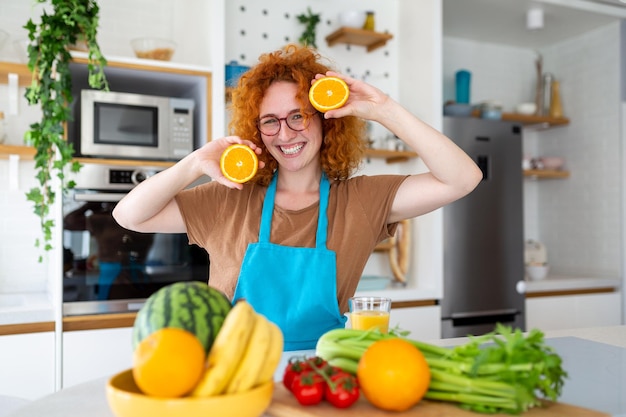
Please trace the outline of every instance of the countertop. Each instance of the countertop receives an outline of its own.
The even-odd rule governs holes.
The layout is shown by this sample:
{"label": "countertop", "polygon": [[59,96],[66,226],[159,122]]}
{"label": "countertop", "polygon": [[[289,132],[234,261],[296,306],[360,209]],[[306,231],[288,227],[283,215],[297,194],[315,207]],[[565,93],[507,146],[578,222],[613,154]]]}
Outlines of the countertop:
{"label": "countertop", "polygon": [[[626,326],[607,327],[546,332],[547,343],[553,345],[564,358],[564,366],[570,375],[560,401],[606,412],[616,417],[626,417],[626,398],[622,395],[626,390]],[[105,389],[107,378],[101,378],[68,388],[33,402],[13,412],[9,417],[67,417],[113,417],[106,400]],[[300,351],[298,352],[286,352],[276,374],[280,374],[280,369],[289,357],[299,354],[309,354],[313,351]],[[443,345],[452,345],[461,343],[466,339],[456,338],[430,342]],[[603,402],[597,408],[595,403],[587,403],[595,400]]]}
{"label": "countertop", "polygon": [[[54,321],[55,313],[55,306],[49,293],[0,293],[0,325],[7,325],[28,323],[49,322]],[[622,281],[616,277],[602,277],[582,276],[578,277],[564,276],[549,276],[543,280],[537,281],[524,281],[520,284],[526,294],[536,294],[563,291],[579,291],[605,289],[620,290]],[[386,296],[397,302],[413,301],[436,300],[440,298],[438,288],[410,286],[389,287],[381,290],[369,291],[357,291],[361,295],[374,294],[380,296]]]}

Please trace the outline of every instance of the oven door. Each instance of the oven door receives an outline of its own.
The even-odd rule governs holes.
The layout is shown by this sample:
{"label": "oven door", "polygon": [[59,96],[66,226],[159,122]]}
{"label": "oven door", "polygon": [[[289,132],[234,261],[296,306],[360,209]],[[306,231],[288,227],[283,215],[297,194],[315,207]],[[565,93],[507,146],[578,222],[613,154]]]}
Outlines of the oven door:
{"label": "oven door", "polygon": [[64,315],[77,315],[137,311],[149,296],[160,288],[175,282],[184,281],[208,282],[208,256],[205,250],[189,244],[186,234],[139,233],[122,228],[113,218],[111,213],[116,204],[125,194],[121,192],[72,191],[64,199],[64,223],[63,240],[64,252],[63,307]]}

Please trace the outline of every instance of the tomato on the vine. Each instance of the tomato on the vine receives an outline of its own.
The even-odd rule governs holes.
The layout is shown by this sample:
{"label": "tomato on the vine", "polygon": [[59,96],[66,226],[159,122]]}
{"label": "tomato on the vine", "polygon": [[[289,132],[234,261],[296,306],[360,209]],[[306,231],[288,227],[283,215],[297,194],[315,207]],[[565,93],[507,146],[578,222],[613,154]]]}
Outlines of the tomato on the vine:
{"label": "tomato on the vine", "polygon": [[316,372],[311,370],[308,370],[294,376],[293,383],[292,382],[291,390],[298,402],[302,405],[313,405],[318,404],[322,401],[324,394],[325,382],[322,376]]}
{"label": "tomato on the vine", "polygon": [[347,408],[356,402],[359,397],[359,390],[356,377],[344,371],[335,373],[331,377],[331,384],[326,384],[324,395],[325,399],[334,406],[338,408]]}

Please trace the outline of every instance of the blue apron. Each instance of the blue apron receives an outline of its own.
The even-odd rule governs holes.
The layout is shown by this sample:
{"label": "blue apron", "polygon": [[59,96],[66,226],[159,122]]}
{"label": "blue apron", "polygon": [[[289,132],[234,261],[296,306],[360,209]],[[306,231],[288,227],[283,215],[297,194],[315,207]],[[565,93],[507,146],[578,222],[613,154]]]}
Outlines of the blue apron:
{"label": "blue apron", "polygon": [[320,183],[320,199],[315,248],[283,246],[269,242],[276,189],[277,175],[275,174],[268,188],[263,205],[258,243],[249,243],[244,257],[233,300],[244,298],[258,311],[281,328],[285,341],[284,350],[295,350],[314,349],[318,338],[328,330],[344,327],[347,318],[340,314],[337,298],[336,273],[336,253],[326,248],[328,218],[327,213],[330,185],[324,173]]}

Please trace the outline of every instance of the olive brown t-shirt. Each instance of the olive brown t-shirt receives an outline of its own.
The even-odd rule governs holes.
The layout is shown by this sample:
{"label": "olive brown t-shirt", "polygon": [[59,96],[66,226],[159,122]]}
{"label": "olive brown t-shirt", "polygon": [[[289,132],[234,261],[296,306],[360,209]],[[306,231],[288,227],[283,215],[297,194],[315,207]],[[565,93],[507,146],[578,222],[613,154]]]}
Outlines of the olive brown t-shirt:
{"label": "olive brown t-shirt", "polygon": [[[248,244],[258,242],[262,206],[267,187],[254,184],[244,184],[243,190],[230,189],[216,182],[209,182],[181,192],[175,197],[185,222],[190,243],[203,247],[209,253],[210,261],[209,285],[223,291],[231,300],[234,294],[241,265]],[[377,244],[395,233],[397,224],[385,224],[397,191],[406,176],[396,175],[378,175],[374,176],[358,176],[342,181],[331,181],[328,211],[327,247],[336,253],[337,265],[337,297],[341,313],[348,310],[348,299],[354,294],[366,263]],[[301,210],[286,210],[276,205],[273,214],[270,241],[275,244],[298,247],[314,247],[319,207],[319,201]]]}

